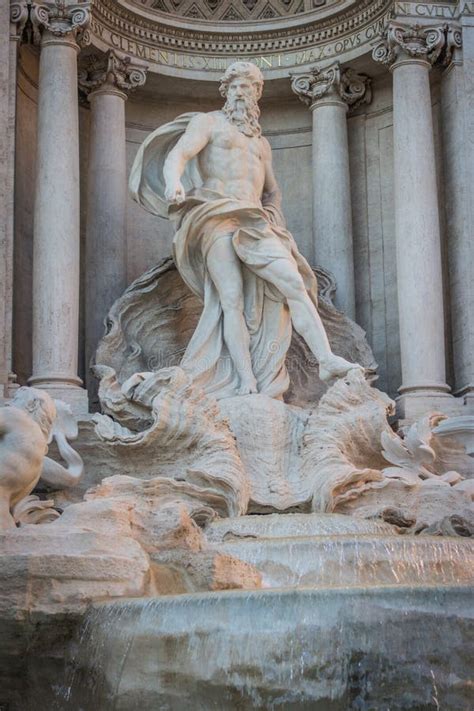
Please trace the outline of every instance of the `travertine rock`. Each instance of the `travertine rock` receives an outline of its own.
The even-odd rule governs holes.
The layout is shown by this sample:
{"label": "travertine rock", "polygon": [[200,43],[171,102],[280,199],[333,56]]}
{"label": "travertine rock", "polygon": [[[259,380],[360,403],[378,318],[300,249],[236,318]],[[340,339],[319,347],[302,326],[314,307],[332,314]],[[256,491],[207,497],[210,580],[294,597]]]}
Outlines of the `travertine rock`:
{"label": "travertine rock", "polygon": [[[335,511],[367,517],[384,517],[384,512],[389,509],[388,520],[394,520],[394,507],[399,513],[399,521],[416,532],[454,513],[470,521],[474,513],[471,482],[463,477],[474,477],[473,461],[465,453],[462,445],[451,440],[446,446],[432,431],[443,417],[437,415],[424,418],[412,426],[403,441],[389,426],[386,417],[393,409],[394,405],[386,395],[369,386],[358,373],[352,372],[331,387],[309,419],[305,434],[304,466],[313,473],[314,492],[312,505],[314,511]],[[389,461],[396,466],[387,466]]]}
{"label": "travertine rock", "polygon": [[[417,532],[451,515],[459,516],[469,524],[473,511],[473,461],[455,439],[438,437],[432,432],[443,418],[439,414],[427,417],[414,424],[402,438],[389,427],[387,416],[394,411],[394,403],[368,383],[361,371],[354,370],[331,386],[312,412],[263,395],[252,395],[221,399],[218,404],[191,385],[189,376],[176,366],[153,373],[138,373],[119,387],[114,375],[109,374],[102,380],[102,399],[105,407],[117,420],[105,415],[97,416],[97,432],[103,440],[128,452],[135,450],[142,458],[152,451],[155,470],[158,462],[163,465],[162,474],[170,479],[155,479],[147,485],[160,489],[167,480],[171,499],[185,501],[189,498],[203,509],[200,515],[201,523],[212,517],[212,512],[225,516],[245,513],[294,510],[345,513],[359,516],[384,518],[402,528]],[[136,468],[139,479],[148,478],[150,473]],[[134,429],[123,426],[120,421],[130,422]]]}
{"label": "travertine rock", "polygon": [[91,601],[117,597],[142,596],[146,594],[149,580],[149,563],[148,558],[138,543],[130,537],[119,535],[110,536],[63,524],[59,520],[47,526],[25,526],[0,533],[0,610],[2,618],[16,612],[20,615],[42,611],[83,611]]}
{"label": "travertine rock", "polygon": [[[199,493],[202,503],[222,515],[238,515],[246,510],[248,499],[248,484],[233,436],[226,421],[220,414],[217,403],[191,384],[190,377],[177,367],[160,370],[155,373],[137,373],[127,380],[122,389],[109,368],[106,377],[106,387],[101,383],[100,395],[104,410],[114,416],[115,420],[108,415],[96,415],[96,434],[113,449],[144,453],[148,476],[159,476],[178,480],[184,496],[187,489],[194,498]],[[134,424],[134,431],[125,426],[121,422]]]}
{"label": "travertine rock", "polygon": [[301,461],[303,438],[309,412],[300,408],[290,407],[283,402],[263,395],[253,395],[230,398],[220,401],[220,409],[229,421],[232,432],[235,434],[240,455],[250,486],[250,494],[249,511],[256,512],[296,509],[309,511],[313,488],[311,476],[304,477],[301,467]]}
{"label": "travertine rock", "polygon": [[147,594],[166,594],[236,588],[253,589],[261,586],[260,576],[254,567],[229,555],[220,553],[217,546],[210,550],[201,527],[216,518],[216,512],[212,505],[219,509],[218,497],[208,491],[208,504],[203,504],[203,493],[201,489],[186,482],[163,478],[144,480],[118,475],[104,480],[98,487],[87,492],[84,502],[67,507],[58,525],[83,529],[111,539],[123,537],[133,538],[150,558],[150,569],[151,579]]}

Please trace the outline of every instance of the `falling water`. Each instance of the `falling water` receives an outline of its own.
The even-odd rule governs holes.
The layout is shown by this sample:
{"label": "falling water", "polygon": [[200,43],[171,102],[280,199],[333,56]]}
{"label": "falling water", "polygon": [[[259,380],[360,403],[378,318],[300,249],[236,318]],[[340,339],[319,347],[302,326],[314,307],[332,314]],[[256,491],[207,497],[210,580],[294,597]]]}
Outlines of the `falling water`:
{"label": "falling water", "polygon": [[368,536],[316,536],[266,540],[264,546],[261,540],[232,541],[219,544],[219,550],[249,563],[261,571],[265,588],[289,587],[317,587],[363,585],[429,584],[433,585],[474,584],[474,549],[471,541],[445,538],[419,538],[400,536]]}
{"label": "falling water", "polygon": [[472,707],[472,663],[474,631],[472,596],[474,544],[466,539],[390,535],[393,529],[377,522],[352,522],[335,536],[332,521],[319,516],[266,517],[258,516],[217,523],[208,534],[210,547],[254,565],[261,572],[265,589],[191,594],[97,604],[90,609],[70,654],[65,682],[56,689],[52,711],[231,711],[258,709],[308,711],[470,711]]}
{"label": "falling water", "polygon": [[[97,605],[87,615],[67,685],[56,701],[56,709],[115,711],[154,710],[269,709],[313,709],[322,711],[432,709],[435,691],[442,708],[469,711],[470,636],[474,626],[461,621],[469,607],[470,591],[467,587],[436,588],[424,586],[377,588],[347,588],[208,593]],[[448,673],[456,675],[456,684],[447,684]]]}

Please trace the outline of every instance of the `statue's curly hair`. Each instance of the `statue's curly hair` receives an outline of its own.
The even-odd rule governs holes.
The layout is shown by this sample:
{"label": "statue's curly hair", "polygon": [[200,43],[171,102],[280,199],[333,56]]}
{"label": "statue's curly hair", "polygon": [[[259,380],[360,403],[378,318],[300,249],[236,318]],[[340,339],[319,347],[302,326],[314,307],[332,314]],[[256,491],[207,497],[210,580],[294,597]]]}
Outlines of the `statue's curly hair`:
{"label": "statue's curly hair", "polygon": [[262,73],[256,65],[250,62],[242,61],[237,61],[230,65],[226,70],[223,76],[221,77],[219,90],[221,95],[225,98],[227,94],[228,87],[232,80],[238,77],[250,78],[253,84],[257,86],[257,101],[261,97],[263,89],[264,78]]}
{"label": "statue's curly hair", "polygon": [[49,442],[51,435],[52,426],[57,416],[57,411],[54,401],[47,392],[31,387],[22,386],[17,390],[12,401],[13,405],[25,411],[40,427],[47,441]]}

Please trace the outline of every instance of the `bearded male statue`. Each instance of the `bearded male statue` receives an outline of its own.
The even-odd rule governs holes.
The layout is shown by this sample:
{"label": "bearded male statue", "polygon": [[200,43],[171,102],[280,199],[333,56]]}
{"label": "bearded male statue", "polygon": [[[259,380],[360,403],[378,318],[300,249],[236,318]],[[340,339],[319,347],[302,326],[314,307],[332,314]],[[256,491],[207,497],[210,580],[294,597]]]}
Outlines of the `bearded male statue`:
{"label": "bearded male statue", "polygon": [[173,246],[176,265],[186,284],[204,303],[202,314],[181,363],[196,384],[219,399],[240,394],[262,393],[275,398],[281,398],[290,383],[284,359],[290,344],[292,323],[319,362],[320,377],[324,380],[345,376],[350,369],[362,367],[333,354],[317,309],[317,284],[313,271],[300,253],[291,234],[287,231],[281,209],[281,195],[273,171],[270,144],[261,134],[259,102],[263,87],[263,74],[250,62],[236,62],[228,68],[221,80],[220,92],[227,100],[222,110],[205,113],[188,113],[159,128],[146,139],[137,153],[130,177],[130,189],[134,199],[152,214],[168,217],[174,222],[176,229]]}

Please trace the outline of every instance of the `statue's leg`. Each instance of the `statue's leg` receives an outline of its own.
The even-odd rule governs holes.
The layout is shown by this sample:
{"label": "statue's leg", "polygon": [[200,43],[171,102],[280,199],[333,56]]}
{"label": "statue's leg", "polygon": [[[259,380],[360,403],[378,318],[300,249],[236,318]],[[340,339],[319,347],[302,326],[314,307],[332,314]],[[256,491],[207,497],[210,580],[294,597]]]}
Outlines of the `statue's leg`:
{"label": "statue's leg", "polygon": [[332,352],[325,329],[315,305],[309,296],[295,262],[289,259],[277,259],[258,271],[259,276],[274,285],[286,298],[295,330],[303,337],[313,354],[318,360],[320,368],[319,373],[322,380],[328,380],[346,375],[348,371],[362,366],[350,362]]}
{"label": "statue's leg", "polygon": [[223,312],[223,329],[224,339],[240,379],[239,394],[257,393],[257,384],[252,368],[250,353],[250,338],[244,316],[244,305],[243,282],[240,261],[235,253],[232,243],[232,234],[221,236],[214,243],[207,254],[207,267],[212,280],[217,289]]}

